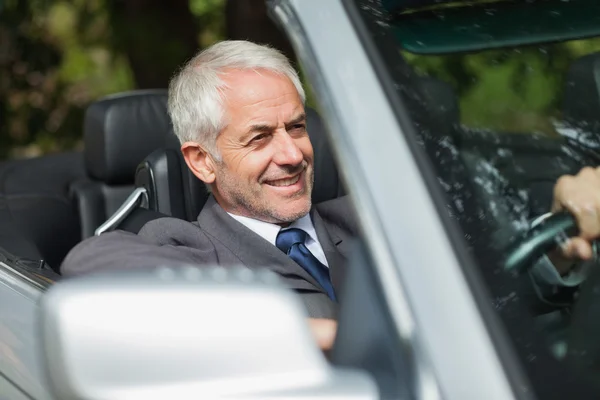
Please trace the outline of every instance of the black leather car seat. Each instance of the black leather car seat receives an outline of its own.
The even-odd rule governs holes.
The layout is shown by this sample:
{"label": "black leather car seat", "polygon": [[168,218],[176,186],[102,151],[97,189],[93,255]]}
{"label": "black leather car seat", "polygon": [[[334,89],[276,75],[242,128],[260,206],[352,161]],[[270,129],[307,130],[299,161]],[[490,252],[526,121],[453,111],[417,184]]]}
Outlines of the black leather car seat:
{"label": "black leather car seat", "polygon": [[166,135],[172,127],[167,111],[167,90],[156,90],[141,90],[123,93],[106,97],[92,104],[86,111],[84,125],[84,154],[85,168],[89,178],[75,183],[71,186],[71,192],[81,223],[81,239],[94,235],[95,230],[113,214],[133,191],[136,167],[152,151],[163,146]]}
{"label": "black leather car seat", "polygon": [[148,209],[156,211],[173,217],[190,221],[195,220],[207,199],[209,194],[205,184],[193,175],[186,164],[180,149],[180,142],[172,130],[165,139],[165,147],[157,150],[150,154],[137,168],[135,182],[137,187],[145,190]]}
{"label": "black leather car seat", "polygon": [[52,268],[57,268],[69,250],[83,239],[93,235],[95,229],[111,215],[134,189],[135,168],[145,156],[164,145],[164,138],[171,128],[166,106],[167,90],[138,90],[105,97],[90,105],[85,115],[84,128],[84,140],[85,150],[48,155],[37,158],[3,162],[0,166],[0,246],[17,256],[32,259],[44,259]]}
{"label": "black leather car seat", "polygon": [[79,218],[69,198],[69,187],[72,182],[85,179],[85,172],[82,152],[65,152],[32,159],[12,160],[4,163],[0,169],[0,246],[17,256],[32,259],[44,259],[52,266],[58,266],[68,251],[81,240]]}

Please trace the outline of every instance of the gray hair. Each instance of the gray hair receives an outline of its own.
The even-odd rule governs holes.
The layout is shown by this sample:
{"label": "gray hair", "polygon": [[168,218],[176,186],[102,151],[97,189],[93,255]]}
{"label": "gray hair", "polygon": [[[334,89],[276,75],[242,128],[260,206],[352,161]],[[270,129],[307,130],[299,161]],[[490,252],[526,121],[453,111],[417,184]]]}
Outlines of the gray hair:
{"label": "gray hair", "polygon": [[226,125],[223,103],[223,89],[227,86],[219,76],[221,72],[227,69],[256,70],[266,70],[288,77],[296,88],[304,104],[305,93],[296,70],[292,66],[286,56],[279,51],[266,45],[261,45],[247,41],[221,41],[202,51],[185,64],[170,82],[168,94],[168,104],[169,114],[172,120],[174,131],[181,143],[188,141],[198,142],[213,156],[220,159],[216,146],[216,140],[219,133]]}

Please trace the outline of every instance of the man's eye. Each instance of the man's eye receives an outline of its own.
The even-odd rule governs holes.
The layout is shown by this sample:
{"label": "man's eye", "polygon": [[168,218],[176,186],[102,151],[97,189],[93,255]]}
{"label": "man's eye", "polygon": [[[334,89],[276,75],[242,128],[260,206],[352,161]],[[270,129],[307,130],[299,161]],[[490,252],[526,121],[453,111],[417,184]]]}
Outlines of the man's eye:
{"label": "man's eye", "polygon": [[267,134],[259,134],[251,139],[251,143],[259,142],[267,137]]}
{"label": "man's eye", "polygon": [[294,130],[304,130],[306,128],[305,124],[295,124],[297,125],[293,125],[292,128]]}

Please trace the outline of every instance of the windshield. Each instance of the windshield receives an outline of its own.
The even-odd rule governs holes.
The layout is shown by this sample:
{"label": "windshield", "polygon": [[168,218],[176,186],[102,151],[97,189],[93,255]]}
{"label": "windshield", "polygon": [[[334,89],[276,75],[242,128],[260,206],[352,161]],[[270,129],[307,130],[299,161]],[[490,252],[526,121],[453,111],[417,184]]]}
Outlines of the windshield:
{"label": "windshield", "polygon": [[[383,61],[382,82],[402,101],[397,106],[401,125],[409,115],[410,123],[402,125],[407,137],[420,147],[437,179],[435,192],[441,194],[444,210],[463,232],[462,244],[473,257],[485,282],[490,301],[501,317],[539,398],[597,397],[600,380],[600,338],[600,326],[593,320],[600,320],[600,311],[594,316],[592,307],[578,308],[577,288],[568,288],[557,293],[544,294],[544,299],[556,295],[551,304],[531,300],[540,296],[527,274],[506,270],[505,259],[513,247],[527,237],[533,219],[550,211],[554,184],[561,175],[577,173],[583,166],[598,166],[600,139],[600,13],[595,2],[572,0],[449,2],[394,0],[358,0],[357,5],[366,28],[376,47],[374,62]],[[600,298],[587,303],[600,308]]]}

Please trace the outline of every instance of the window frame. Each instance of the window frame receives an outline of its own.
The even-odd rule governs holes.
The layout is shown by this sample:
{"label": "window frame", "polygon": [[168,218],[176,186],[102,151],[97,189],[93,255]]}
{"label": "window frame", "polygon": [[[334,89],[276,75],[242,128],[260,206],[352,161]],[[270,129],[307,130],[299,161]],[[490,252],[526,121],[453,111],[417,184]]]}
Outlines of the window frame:
{"label": "window frame", "polygon": [[[317,96],[339,168],[359,213],[359,223],[391,317],[397,338],[409,344],[416,355],[414,368],[417,372],[417,392],[426,393],[425,380],[434,379],[439,397],[460,399],[470,396],[490,398],[529,398],[520,389],[523,382],[520,372],[509,376],[508,370],[518,371],[518,364],[506,356],[499,358],[498,352],[505,349],[506,339],[503,335],[492,335],[489,329],[501,329],[490,305],[480,305],[481,294],[473,291],[462,266],[467,252],[463,242],[454,239],[459,233],[434,203],[441,199],[441,194],[430,188],[435,181],[415,143],[410,142],[411,121],[395,94],[384,90],[387,73],[373,55],[375,47],[365,31],[354,4],[341,0],[323,2],[316,0],[283,0],[269,2],[274,17],[286,31]],[[392,174],[384,160],[394,161],[401,175]],[[469,334],[459,336],[456,324],[458,319]],[[443,297],[455,299],[447,311],[441,310],[450,303]],[[433,376],[418,376],[422,371],[429,371]],[[453,313],[454,324],[445,316]],[[379,132],[375,141],[373,131]],[[429,238],[426,243],[418,238]]]}

